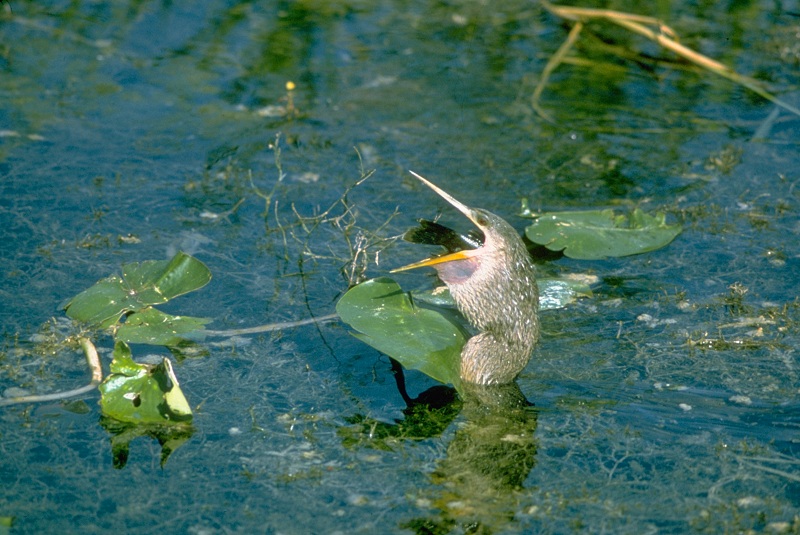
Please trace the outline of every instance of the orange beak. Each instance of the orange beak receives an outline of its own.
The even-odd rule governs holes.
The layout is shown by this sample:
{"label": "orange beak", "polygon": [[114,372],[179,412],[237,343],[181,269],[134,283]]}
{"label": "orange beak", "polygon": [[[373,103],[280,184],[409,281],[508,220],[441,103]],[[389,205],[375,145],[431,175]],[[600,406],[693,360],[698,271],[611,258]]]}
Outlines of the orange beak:
{"label": "orange beak", "polygon": [[391,270],[390,273],[394,273],[413,269],[423,267],[459,260],[463,260],[475,256],[480,253],[475,248],[470,250],[464,250],[445,255],[431,257],[402,267]]}

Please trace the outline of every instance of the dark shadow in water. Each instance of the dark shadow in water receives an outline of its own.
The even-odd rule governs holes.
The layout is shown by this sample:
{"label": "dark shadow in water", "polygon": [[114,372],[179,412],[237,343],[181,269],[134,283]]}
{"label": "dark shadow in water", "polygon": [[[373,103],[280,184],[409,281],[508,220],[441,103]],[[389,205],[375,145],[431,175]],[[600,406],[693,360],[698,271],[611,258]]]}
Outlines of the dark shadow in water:
{"label": "dark shadow in water", "polygon": [[194,433],[194,429],[190,424],[150,425],[125,423],[102,415],[99,423],[110,435],[112,461],[115,469],[122,469],[126,466],[129,454],[129,448],[130,442],[139,437],[148,437],[157,441],[161,447],[160,465],[163,468],[172,452],[191,438]]}
{"label": "dark shadow in water", "polygon": [[412,399],[406,391],[403,373],[399,364],[393,363],[397,386],[407,405],[402,419],[390,424],[368,420],[360,415],[348,420],[356,426],[340,430],[348,446],[360,445],[388,449],[406,439],[418,440],[438,436],[461,414],[461,420],[444,458],[439,461],[431,476],[431,482],[438,486],[429,496],[420,496],[421,504],[431,506],[431,514],[403,522],[400,527],[422,534],[447,533],[453,530],[469,533],[489,533],[500,531],[512,521],[520,508],[519,497],[525,480],[536,463],[537,443],[535,438],[537,411],[526,399],[516,383],[489,386],[465,385],[460,396],[452,388],[438,384]]}
{"label": "dark shadow in water", "polygon": [[454,388],[442,385],[433,386],[415,398],[410,398],[406,390],[402,366],[392,359],[392,366],[399,391],[407,406],[403,411],[404,417],[392,423],[381,422],[359,414],[344,419],[352,426],[340,428],[338,433],[347,447],[365,446],[390,451],[403,440],[421,440],[441,435],[458,415],[462,408],[462,402]]}

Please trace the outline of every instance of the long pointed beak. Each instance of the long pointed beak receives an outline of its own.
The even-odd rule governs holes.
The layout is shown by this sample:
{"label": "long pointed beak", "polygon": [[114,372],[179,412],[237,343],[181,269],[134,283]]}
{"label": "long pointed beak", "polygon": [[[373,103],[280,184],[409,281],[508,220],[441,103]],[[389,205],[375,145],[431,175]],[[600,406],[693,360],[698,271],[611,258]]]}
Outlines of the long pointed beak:
{"label": "long pointed beak", "polygon": [[398,268],[391,270],[390,273],[394,273],[418,268],[422,267],[431,266],[452,261],[467,259],[477,255],[479,252],[474,249],[468,249],[445,255],[432,257]]}
{"label": "long pointed beak", "polygon": [[[467,259],[480,254],[479,249],[468,249],[444,255],[431,257],[412,264],[391,270],[390,273],[394,273],[402,271],[454,261]],[[408,171],[414,176],[434,191],[462,213],[476,225],[474,213],[472,209],[459,201],[445,191],[423,177],[413,171]]]}
{"label": "long pointed beak", "polygon": [[410,173],[433,190],[444,199],[457,209],[474,223],[476,223],[474,219],[473,210],[453,197],[448,193],[414,171],[409,170]]}

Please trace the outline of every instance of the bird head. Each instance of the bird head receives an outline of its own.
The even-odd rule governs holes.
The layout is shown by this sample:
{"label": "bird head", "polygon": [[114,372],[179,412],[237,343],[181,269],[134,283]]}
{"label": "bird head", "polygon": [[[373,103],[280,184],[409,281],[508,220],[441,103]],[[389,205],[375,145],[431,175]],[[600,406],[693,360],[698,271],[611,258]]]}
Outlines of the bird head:
{"label": "bird head", "polygon": [[520,240],[515,230],[504,220],[498,216],[484,209],[470,207],[459,201],[451,195],[417,173],[410,171],[412,175],[429,187],[470,220],[483,235],[483,244],[476,248],[464,249],[446,254],[433,256],[417,262],[392,270],[391,273],[429,266],[435,267],[443,281],[449,284],[463,283],[477,272],[483,262],[503,255],[510,240]]}

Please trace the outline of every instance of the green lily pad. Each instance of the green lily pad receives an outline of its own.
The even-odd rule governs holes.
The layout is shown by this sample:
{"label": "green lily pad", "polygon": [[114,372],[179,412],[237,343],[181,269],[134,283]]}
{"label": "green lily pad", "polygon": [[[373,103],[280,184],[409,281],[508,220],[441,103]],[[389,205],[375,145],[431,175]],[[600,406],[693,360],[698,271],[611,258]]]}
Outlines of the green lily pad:
{"label": "green lily pad", "polygon": [[457,387],[460,383],[460,355],[467,338],[460,326],[441,312],[415,305],[407,293],[402,291],[396,282],[388,278],[379,278],[367,281],[350,289],[337,303],[336,310],[343,321],[357,331],[354,336],[401,363],[405,368],[418,370],[443,383],[450,383]]}
{"label": "green lily pad", "polygon": [[650,215],[637,208],[628,216],[615,214],[613,210],[568,212],[554,212],[539,214],[535,221],[524,230],[528,239],[553,251],[562,251],[568,257],[578,259],[597,259],[632,255],[656,250],[669,244],[682,230],[680,225],[668,225],[665,220],[667,216],[662,212]]}
{"label": "green lily pad", "polygon": [[143,309],[148,306],[163,303],[175,297],[200,288],[210,281],[211,273],[202,262],[180,251],[171,260],[159,261],[149,261],[125,264],[122,270],[122,276],[114,275],[102,280],[73,298],[63,306],[69,318],[101,328],[106,328],[117,322],[124,313]]}
{"label": "green lily pad", "polygon": [[165,358],[160,364],[153,366],[136,363],[131,357],[130,349],[125,342],[116,341],[112,362],[110,367],[111,373],[99,387],[101,394],[100,404],[103,414],[119,421],[140,424],[186,422],[192,419],[192,411],[180,388],[169,360]]}
{"label": "green lily pad", "polygon": [[[539,310],[542,311],[562,308],[574,302],[580,297],[589,297],[593,295],[589,285],[581,281],[569,279],[545,278],[538,278],[537,283],[539,291]],[[447,286],[440,286],[432,290],[411,292],[413,299],[417,302],[423,302],[434,306],[456,308]]]}
{"label": "green lily pad", "polygon": [[175,346],[186,340],[185,335],[201,330],[212,319],[183,316],[175,316],[164,313],[151,307],[127,316],[125,321],[117,330],[116,339],[129,343],[143,343],[155,345]]}

